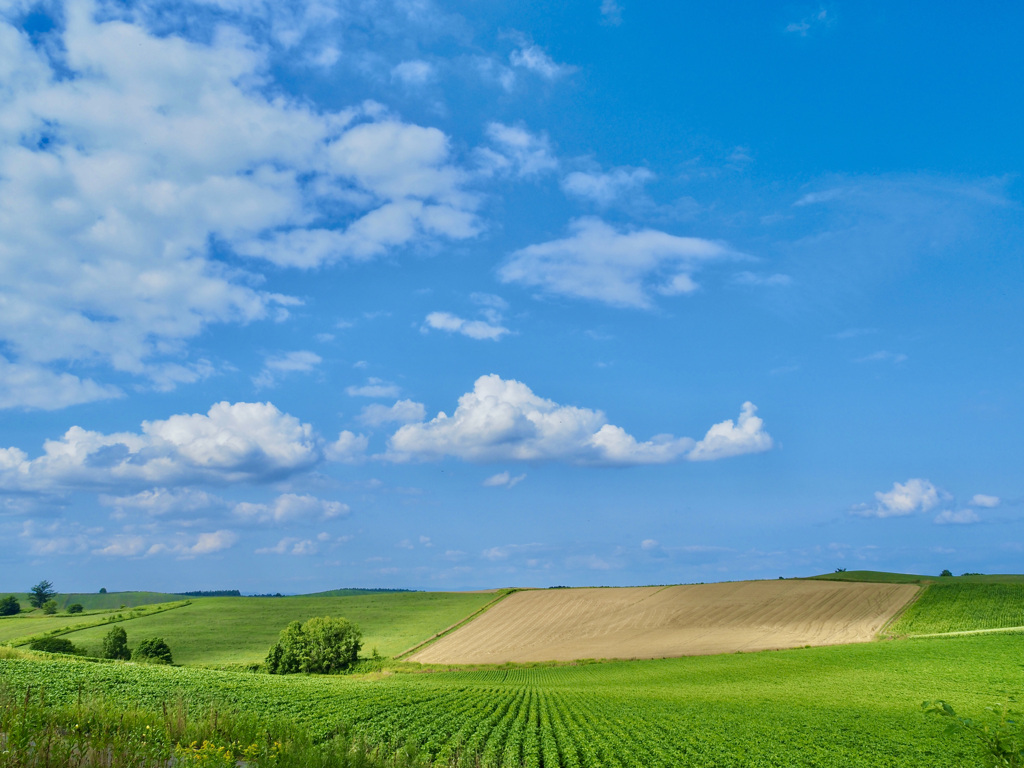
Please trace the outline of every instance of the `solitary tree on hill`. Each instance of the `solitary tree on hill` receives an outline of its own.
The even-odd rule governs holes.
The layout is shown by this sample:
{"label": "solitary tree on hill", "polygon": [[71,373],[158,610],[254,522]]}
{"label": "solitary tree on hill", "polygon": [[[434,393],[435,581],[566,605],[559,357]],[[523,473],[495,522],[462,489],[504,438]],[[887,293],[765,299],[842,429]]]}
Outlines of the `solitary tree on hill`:
{"label": "solitary tree on hill", "polygon": [[13,595],[0,599],[0,616],[17,615],[21,609],[19,602]]}
{"label": "solitary tree on hill", "polygon": [[101,654],[103,658],[112,659],[129,660],[132,656],[127,644],[127,634],[123,628],[115,626],[107,634],[103,639]]}
{"label": "solitary tree on hill", "polygon": [[52,583],[47,580],[43,580],[31,588],[30,604],[34,607],[38,608],[42,608],[44,604],[56,597],[57,593],[53,588]]}

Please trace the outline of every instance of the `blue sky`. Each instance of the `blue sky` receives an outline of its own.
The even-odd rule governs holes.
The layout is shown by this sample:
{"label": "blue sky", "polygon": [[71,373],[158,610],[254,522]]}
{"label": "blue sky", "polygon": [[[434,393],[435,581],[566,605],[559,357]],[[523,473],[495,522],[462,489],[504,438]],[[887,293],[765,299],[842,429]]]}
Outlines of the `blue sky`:
{"label": "blue sky", "polygon": [[902,3],[638,3],[610,0],[550,4],[376,0],[294,3],[247,1],[77,3],[0,1],[0,587],[19,590],[47,577],[60,589],[225,589],[298,592],[349,586],[425,588],[671,583],[805,575],[839,569],[1020,572],[1024,545],[1021,489],[1024,247],[1021,62],[1024,12],[1003,6],[967,11]]}

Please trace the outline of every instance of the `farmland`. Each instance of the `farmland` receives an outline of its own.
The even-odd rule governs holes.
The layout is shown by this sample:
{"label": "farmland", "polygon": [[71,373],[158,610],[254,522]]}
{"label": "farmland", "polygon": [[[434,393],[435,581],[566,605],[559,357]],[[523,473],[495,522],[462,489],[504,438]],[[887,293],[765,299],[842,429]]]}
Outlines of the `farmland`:
{"label": "farmland", "polygon": [[409,660],[427,663],[493,663],[596,658],[650,658],[871,641],[884,623],[918,593],[918,587],[907,584],[844,583],[804,580],[789,580],[652,587],[523,591],[513,594],[478,619],[411,656]]}
{"label": "farmland", "polygon": [[755,653],[592,664],[445,671],[377,677],[274,677],[212,670],[72,661],[0,661],[0,677],[16,691],[45,679],[48,701],[73,701],[81,688],[153,709],[180,696],[194,707],[215,702],[230,709],[295,720],[323,738],[344,723],[386,752],[413,741],[439,766],[456,763],[498,766],[704,766],[950,766],[978,763],[976,747],[963,736],[945,734],[942,724],[922,716],[919,703],[925,698],[948,698],[964,712],[980,714],[986,705],[1004,700],[1024,686],[1024,671],[1017,661],[1024,650],[1024,634],[1003,634],[912,640]]}
{"label": "farmland", "polygon": [[[326,615],[347,617],[362,629],[365,653],[370,653],[375,647],[381,655],[393,656],[470,615],[496,598],[494,594],[466,593],[371,593],[337,597],[293,597],[271,598],[241,597],[193,599],[190,605],[165,613],[135,619],[121,624],[131,641],[148,637],[161,637],[169,644],[178,663],[218,665],[260,663],[265,657],[268,649],[288,622]],[[64,635],[76,645],[96,653],[109,628],[105,625]]]}
{"label": "farmland", "polygon": [[984,584],[965,582],[967,583],[933,584],[910,606],[888,630],[890,634],[924,634],[979,630],[1024,626],[1024,583],[998,583]]}

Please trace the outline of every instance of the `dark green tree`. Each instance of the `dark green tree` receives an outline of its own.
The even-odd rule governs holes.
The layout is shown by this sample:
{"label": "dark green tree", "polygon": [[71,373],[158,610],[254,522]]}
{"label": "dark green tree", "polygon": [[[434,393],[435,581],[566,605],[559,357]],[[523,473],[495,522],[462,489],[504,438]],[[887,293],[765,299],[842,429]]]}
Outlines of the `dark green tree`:
{"label": "dark green tree", "polygon": [[157,664],[173,664],[172,656],[170,648],[162,638],[150,638],[139,642],[138,646],[134,650],[131,655],[131,660]]}
{"label": "dark green tree", "polygon": [[281,632],[279,640],[269,651],[267,661],[268,670],[273,674],[306,673],[332,674],[346,670],[356,662],[361,645],[361,632],[353,623],[343,618],[314,617],[304,623],[293,621]]}
{"label": "dark green tree", "polygon": [[127,644],[127,634],[123,628],[115,626],[105,636],[102,644],[101,653],[101,657],[108,659],[112,659],[129,660],[132,655]]}
{"label": "dark green tree", "polygon": [[80,649],[73,645],[71,641],[62,637],[54,637],[50,636],[35,640],[30,645],[31,650],[53,653],[76,654],[80,653]]}
{"label": "dark green tree", "polygon": [[43,613],[48,615],[52,615],[57,613],[58,609],[58,605],[56,600],[50,599],[43,603],[42,608]]}
{"label": "dark green tree", "polygon": [[107,592],[106,588],[105,587],[101,587],[99,590],[99,594],[106,594]]}
{"label": "dark green tree", "polygon": [[948,569],[944,569],[940,574],[940,577],[951,577],[953,576],[952,572]]}
{"label": "dark green tree", "polygon": [[16,615],[20,613],[21,607],[17,599],[13,595],[0,599],[0,616],[5,616]]}
{"label": "dark green tree", "polygon": [[72,614],[82,613],[84,610],[84,606],[79,603],[75,603],[67,606],[67,613]]}
{"label": "dark green tree", "polygon": [[31,588],[31,595],[29,599],[31,605],[36,608],[40,608],[48,601],[53,599],[57,594],[51,582],[47,580],[43,580]]}

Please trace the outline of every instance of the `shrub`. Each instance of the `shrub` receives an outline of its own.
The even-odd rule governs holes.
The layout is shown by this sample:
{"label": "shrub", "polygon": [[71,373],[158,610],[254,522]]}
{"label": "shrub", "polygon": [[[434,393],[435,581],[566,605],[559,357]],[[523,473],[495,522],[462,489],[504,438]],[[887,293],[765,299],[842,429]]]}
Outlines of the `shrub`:
{"label": "shrub", "polygon": [[42,580],[31,588],[31,595],[29,599],[31,606],[38,608],[42,608],[44,604],[53,599],[57,593],[52,587],[52,583],[47,580]]}
{"label": "shrub", "polygon": [[52,599],[45,602],[41,607],[44,614],[51,615],[56,614],[58,610],[58,603]]}
{"label": "shrub", "polygon": [[127,644],[127,634],[123,628],[115,626],[105,635],[102,645],[101,654],[102,658],[111,659],[129,660],[132,656]]}
{"label": "shrub", "polygon": [[172,664],[173,662],[170,648],[162,638],[153,638],[142,640],[131,654],[131,660],[136,661],[158,664]]}
{"label": "shrub", "polygon": [[0,616],[8,616],[20,613],[21,607],[17,599],[13,595],[0,599]]}
{"label": "shrub", "polygon": [[355,625],[344,618],[316,617],[305,622],[293,621],[281,632],[279,640],[269,651],[267,661],[268,670],[274,674],[286,674],[298,672],[328,674],[340,672],[348,669],[356,662],[361,645],[362,634]]}
{"label": "shrub", "polygon": [[53,653],[78,654],[82,652],[69,640],[61,637],[46,637],[33,641],[30,645],[31,650]]}
{"label": "shrub", "polygon": [[82,613],[84,610],[83,604],[76,603],[68,606],[66,610],[68,614],[73,614]]}
{"label": "shrub", "polygon": [[99,590],[99,594],[105,594],[107,593],[107,589],[105,587],[101,587]]}

